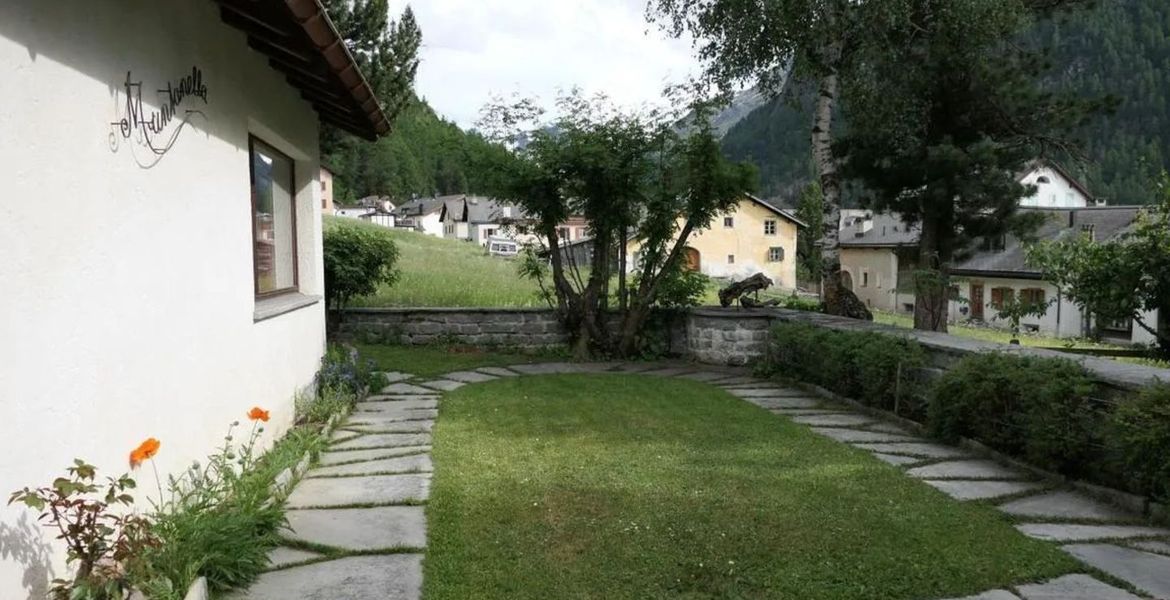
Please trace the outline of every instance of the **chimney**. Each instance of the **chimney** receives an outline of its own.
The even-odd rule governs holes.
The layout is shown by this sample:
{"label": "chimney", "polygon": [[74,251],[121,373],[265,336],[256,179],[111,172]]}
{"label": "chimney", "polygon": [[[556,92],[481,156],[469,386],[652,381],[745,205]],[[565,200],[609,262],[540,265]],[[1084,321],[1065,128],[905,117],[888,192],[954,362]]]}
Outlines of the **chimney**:
{"label": "chimney", "polygon": [[855,229],[855,237],[861,237],[873,228],[873,217],[872,213],[866,213],[865,215],[856,219],[854,223]]}

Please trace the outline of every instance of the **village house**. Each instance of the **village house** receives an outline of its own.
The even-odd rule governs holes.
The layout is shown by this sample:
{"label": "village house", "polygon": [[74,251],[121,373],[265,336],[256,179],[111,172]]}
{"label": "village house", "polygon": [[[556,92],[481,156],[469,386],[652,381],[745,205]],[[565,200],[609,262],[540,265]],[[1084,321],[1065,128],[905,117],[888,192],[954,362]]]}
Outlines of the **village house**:
{"label": "village house", "polygon": [[496,241],[508,240],[521,244],[535,242],[536,238],[529,230],[530,223],[525,217],[520,207],[481,196],[465,195],[445,202],[440,217],[443,224],[444,237],[474,242],[486,248],[493,237]]}
{"label": "village house", "polygon": [[336,210],[334,205],[333,194],[333,174],[327,167],[321,166],[319,174],[321,202],[321,211],[322,215],[334,215]]}
{"label": "village house", "polygon": [[[79,457],[95,464],[103,478],[128,471],[127,453],[149,436],[162,441],[156,460],[161,477],[181,471],[220,445],[227,427],[257,405],[271,412],[260,444],[265,447],[293,424],[295,395],[311,391],[325,348],[321,217],[323,183],[318,151],[319,121],[372,140],[390,127],[348,50],[317,0],[196,1],[127,3],[103,0],[75,4],[16,0],[0,3],[0,105],[0,163],[5,164],[7,199],[0,210],[0,280],[5,283],[0,313],[0,381],[7,401],[0,402],[0,493],[51,482]],[[0,505],[0,599],[43,598],[50,579],[66,576],[63,550],[25,507]],[[155,486],[141,478],[136,494],[144,507]]]}
{"label": "village house", "polygon": [[397,206],[392,213],[395,219],[394,227],[407,229],[437,237],[444,237],[444,231],[441,216],[442,209],[447,201],[456,198],[455,196],[440,196],[442,197],[414,198]]}
{"label": "village house", "polygon": [[[1007,329],[1011,324],[997,313],[1014,299],[1048,306],[1043,316],[1022,318],[1021,329],[1056,337],[1090,336],[1099,329],[1102,336],[1114,342],[1144,344],[1154,342],[1153,336],[1133,323],[1098,323],[1041,276],[1040,271],[1026,262],[1026,244],[1011,235],[981,242],[966,258],[951,267],[954,300],[949,303],[948,320],[952,323],[972,321]],[[899,215],[852,211],[843,216],[840,232],[842,280],[870,308],[890,312],[912,313],[914,308],[913,274],[918,263],[918,227],[904,223]],[[1021,210],[1038,212],[1046,218],[1034,234],[1037,240],[1056,240],[1074,235],[1090,235],[1100,241],[1113,239],[1127,231],[1139,212],[1138,206],[1101,206],[1078,181],[1054,163],[1035,162],[1019,180],[1037,186],[1037,192],[1020,201]],[[1156,314],[1150,314],[1150,322],[1156,322]]]}

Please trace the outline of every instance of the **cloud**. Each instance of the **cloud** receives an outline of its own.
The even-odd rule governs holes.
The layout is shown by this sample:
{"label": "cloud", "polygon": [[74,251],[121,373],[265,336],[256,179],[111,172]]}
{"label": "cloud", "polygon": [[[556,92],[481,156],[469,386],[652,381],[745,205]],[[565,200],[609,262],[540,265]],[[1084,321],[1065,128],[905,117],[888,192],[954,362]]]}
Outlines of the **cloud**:
{"label": "cloud", "polygon": [[[602,91],[622,105],[632,106],[660,100],[663,87],[699,73],[700,68],[688,40],[674,40],[644,18],[645,0],[427,0],[411,3],[424,38],[416,89],[441,114],[467,128],[474,124],[483,105],[494,95],[534,95],[550,106],[558,90],[578,86],[590,93]],[[392,17],[399,15],[409,2],[391,0]]]}

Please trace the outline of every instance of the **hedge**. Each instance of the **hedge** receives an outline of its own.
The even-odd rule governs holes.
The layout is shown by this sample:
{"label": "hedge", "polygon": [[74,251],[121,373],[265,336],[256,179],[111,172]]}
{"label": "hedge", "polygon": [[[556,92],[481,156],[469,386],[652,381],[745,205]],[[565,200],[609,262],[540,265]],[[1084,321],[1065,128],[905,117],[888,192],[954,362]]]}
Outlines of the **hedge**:
{"label": "hedge", "polygon": [[921,422],[937,438],[951,443],[965,437],[1044,469],[1141,494],[1154,499],[1170,500],[1170,383],[1158,383],[1120,399],[1103,399],[1091,376],[1071,360],[990,352],[967,356],[929,384],[917,374],[927,363],[925,350],[911,338],[875,332],[836,331],[804,323],[781,323],[773,328],[769,350],[760,367],[763,374],[789,377],[813,383],[865,404]]}

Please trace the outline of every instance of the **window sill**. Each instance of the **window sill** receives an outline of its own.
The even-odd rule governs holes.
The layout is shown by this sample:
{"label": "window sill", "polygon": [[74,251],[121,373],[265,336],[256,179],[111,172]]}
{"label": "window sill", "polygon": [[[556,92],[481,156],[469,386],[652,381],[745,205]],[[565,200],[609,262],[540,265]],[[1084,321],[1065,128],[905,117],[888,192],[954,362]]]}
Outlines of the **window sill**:
{"label": "window sill", "polygon": [[258,322],[282,315],[302,308],[316,304],[322,300],[322,296],[306,295],[296,292],[293,292],[277,296],[255,300],[254,322]]}

